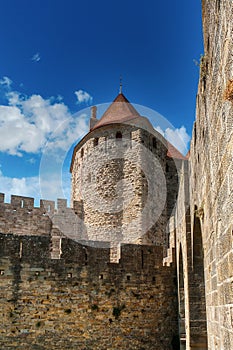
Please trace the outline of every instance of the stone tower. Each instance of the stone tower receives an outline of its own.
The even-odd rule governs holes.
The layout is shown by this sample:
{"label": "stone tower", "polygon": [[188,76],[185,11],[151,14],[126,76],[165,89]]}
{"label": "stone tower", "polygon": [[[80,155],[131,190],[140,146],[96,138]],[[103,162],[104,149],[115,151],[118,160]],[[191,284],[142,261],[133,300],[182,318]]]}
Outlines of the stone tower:
{"label": "stone tower", "polygon": [[176,200],[178,185],[178,174],[181,161],[185,158],[167,142],[153,127],[147,118],[140,115],[124,95],[120,92],[113,102],[98,121],[96,117],[96,107],[92,107],[92,114],[90,120],[90,130],[74,149],[71,165],[72,181],[72,194],[71,202],[79,203],[79,212],[84,223],[88,240],[94,241],[111,242],[116,248],[120,243],[153,244],[166,247],[168,243],[168,238],[166,232],[166,226]]}

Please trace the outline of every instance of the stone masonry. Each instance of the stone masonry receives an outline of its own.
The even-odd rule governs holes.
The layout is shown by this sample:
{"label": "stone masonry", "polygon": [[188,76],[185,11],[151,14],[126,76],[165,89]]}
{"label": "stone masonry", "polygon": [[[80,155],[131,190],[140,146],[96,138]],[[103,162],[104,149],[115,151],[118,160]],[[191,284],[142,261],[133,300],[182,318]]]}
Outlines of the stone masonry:
{"label": "stone masonry", "polygon": [[207,348],[213,350],[230,350],[233,346],[233,184],[233,104],[232,93],[233,63],[232,58],[233,44],[232,39],[233,13],[232,0],[202,0],[203,16],[204,53],[200,61],[200,78],[197,96],[196,119],[194,125],[188,164],[184,168],[179,191],[175,222],[178,278],[179,282],[179,298],[181,342],[184,349],[203,349]]}
{"label": "stone masonry", "polygon": [[[88,238],[94,240],[130,243],[153,244],[165,247],[167,242],[166,231],[167,222],[175,205],[178,189],[178,174],[181,160],[177,159],[175,164],[175,160],[167,156],[167,141],[157,132],[151,133],[134,125],[115,123],[93,130],[76,146],[73,156],[71,169],[72,175],[72,201],[81,201],[83,206],[84,221]],[[116,138],[117,133],[121,134],[122,138]]]}
{"label": "stone masonry", "polygon": [[50,250],[50,236],[21,236],[9,234],[1,234],[0,261],[1,265],[0,282],[1,313],[2,318],[0,336],[1,349],[100,349],[173,349],[178,339],[177,316],[177,301],[175,267],[162,267],[161,262],[163,253],[161,247],[132,245],[124,245],[121,249],[121,259],[119,264],[109,263],[109,249],[85,246],[63,237],[61,246],[62,254],[60,259],[51,259]]}
{"label": "stone masonry", "polygon": [[107,350],[169,350],[188,349],[231,350],[233,346],[233,135],[233,6],[231,0],[202,0],[204,46],[204,53],[200,61],[200,77],[197,96],[196,113],[189,155],[184,157],[153,128],[147,118],[140,116],[121,92],[100,119],[96,119],[96,107],[92,108],[89,133],[75,146],[71,163],[72,183],[71,208],[67,207],[66,199],[59,199],[56,205],[53,201],[41,200],[40,208],[34,207],[34,198],[11,196],[11,203],[5,203],[4,194],[0,194],[0,306],[1,310],[0,349],[13,349],[43,350],[52,349]]}

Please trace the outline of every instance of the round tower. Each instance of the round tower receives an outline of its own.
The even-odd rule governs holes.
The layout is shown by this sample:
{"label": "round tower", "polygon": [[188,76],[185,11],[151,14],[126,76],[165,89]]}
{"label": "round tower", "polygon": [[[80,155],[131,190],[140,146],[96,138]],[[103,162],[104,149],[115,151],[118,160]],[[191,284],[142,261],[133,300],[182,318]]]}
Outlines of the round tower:
{"label": "round tower", "polygon": [[74,207],[79,203],[79,213],[85,225],[88,239],[92,241],[111,242],[116,245],[122,243],[167,245],[166,225],[175,202],[178,185],[177,170],[171,154],[172,149],[165,140],[152,126],[147,118],[142,117],[124,95],[120,93],[98,121],[96,117],[96,107],[92,108],[92,114],[90,120],[90,131],[74,148],[70,170],[72,174],[72,187],[71,202],[75,202]]}

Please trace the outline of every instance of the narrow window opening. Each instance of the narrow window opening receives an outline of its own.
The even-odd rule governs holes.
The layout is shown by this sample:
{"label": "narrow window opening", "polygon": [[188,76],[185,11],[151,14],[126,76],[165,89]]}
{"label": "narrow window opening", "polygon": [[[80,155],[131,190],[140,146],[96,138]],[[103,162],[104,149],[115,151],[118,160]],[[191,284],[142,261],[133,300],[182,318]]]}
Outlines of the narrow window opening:
{"label": "narrow window opening", "polygon": [[107,151],[107,145],[108,147],[107,141],[108,139],[106,135],[105,137],[105,154]]}
{"label": "narrow window opening", "polygon": [[207,47],[207,53],[209,50],[209,45],[210,43],[209,38],[208,36]]}
{"label": "narrow window opening", "polygon": [[81,158],[83,158],[84,154],[84,149],[82,147],[81,152]]}
{"label": "narrow window opening", "polygon": [[220,10],[220,4],[221,6],[220,0],[217,0],[216,3],[216,9],[218,13]]}
{"label": "narrow window opening", "polygon": [[196,129],[196,123],[194,123],[194,147],[196,144],[196,140],[197,136]]}
{"label": "narrow window opening", "polygon": [[127,281],[130,281],[130,277],[132,276],[128,275],[127,276]]}
{"label": "narrow window opening", "polygon": [[95,138],[93,144],[94,142],[94,147],[96,147],[97,146],[99,142],[99,138]]}
{"label": "narrow window opening", "polygon": [[152,140],[153,148],[157,148],[157,141],[155,137],[154,136]]}
{"label": "narrow window opening", "polygon": [[119,130],[116,134],[116,139],[120,139],[121,141],[122,137],[122,134]]}
{"label": "narrow window opening", "polygon": [[20,207],[23,208],[24,206],[24,201],[22,199],[20,202]]}
{"label": "narrow window opening", "polygon": [[103,274],[100,274],[99,277],[100,280],[103,280]]}
{"label": "narrow window opening", "polygon": [[88,256],[86,252],[85,253],[85,265],[87,265],[88,260]]}

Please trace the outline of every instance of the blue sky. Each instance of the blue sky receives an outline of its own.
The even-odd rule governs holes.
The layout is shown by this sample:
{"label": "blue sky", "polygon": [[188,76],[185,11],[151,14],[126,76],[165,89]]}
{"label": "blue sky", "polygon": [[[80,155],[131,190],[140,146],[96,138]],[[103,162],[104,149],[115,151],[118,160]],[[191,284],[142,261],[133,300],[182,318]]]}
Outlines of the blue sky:
{"label": "blue sky", "polygon": [[114,1],[44,0],[38,1],[20,0],[9,0],[1,3],[1,25],[0,38],[1,44],[0,67],[0,192],[19,194],[37,197],[55,198],[62,195],[56,188],[56,180],[44,165],[43,171],[47,177],[46,189],[41,193],[38,180],[41,174],[42,155],[55,147],[64,153],[65,161],[62,166],[65,196],[69,196],[69,169],[70,145],[87,131],[88,106],[110,102],[116,97],[119,87],[119,75],[123,76],[123,92],[131,102],[145,106],[160,113],[173,125],[173,136],[179,133],[187,144],[195,116],[195,101],[199,71],[193,60],[198,60],[202,53],[201,2],[196,0],[161,1],[157,0],[138,1],[124,0]]}

